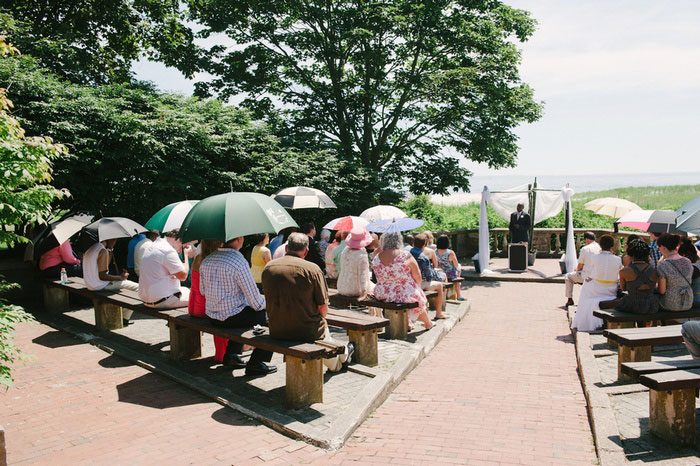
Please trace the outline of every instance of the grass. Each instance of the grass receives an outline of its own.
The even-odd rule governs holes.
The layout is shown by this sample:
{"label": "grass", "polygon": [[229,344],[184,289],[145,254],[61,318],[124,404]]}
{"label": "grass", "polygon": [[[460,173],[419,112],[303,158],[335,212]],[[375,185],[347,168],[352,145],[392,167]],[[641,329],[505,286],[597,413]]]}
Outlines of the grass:
{"label": "grass", "polygon": [[[584,208],[584,204],[593,199],[605,197],[619,197],[635,203],[643,209],[676,209],[689,200],[700,195],[700,185],[678,186],[632,187],[581,193],[575,195],[572,203],[574,228],[612,228],[614,218],[595,214]],[[478,228],[479,220],[479,203],[473,203],[457,206],[444,206],[431,203],[426,196],[419,196],[404,202],[401,206],[410,216],[423,219],[426,223],[420,230],[451,230],[463,228],[473,229]],[[564,211],[562,210],[558,215],[536,225],[542,228],[564,228]],[[489,208],[488,212],[489,224],[491,228],[507,227],[509,223]]]}

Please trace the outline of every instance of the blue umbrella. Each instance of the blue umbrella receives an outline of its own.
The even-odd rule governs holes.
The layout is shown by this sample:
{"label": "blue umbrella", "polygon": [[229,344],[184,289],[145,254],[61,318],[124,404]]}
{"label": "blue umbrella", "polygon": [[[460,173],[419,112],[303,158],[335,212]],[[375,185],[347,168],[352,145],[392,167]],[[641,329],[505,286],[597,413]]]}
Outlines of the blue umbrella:
{"label": "blue umbrella", "polygon": [[368,231],[382,233],[399,232],[413,230],[425,224],[423,220],[412,218],[394,218],[392,219],[388,219],[382,220],[368,224],[366,228]]}

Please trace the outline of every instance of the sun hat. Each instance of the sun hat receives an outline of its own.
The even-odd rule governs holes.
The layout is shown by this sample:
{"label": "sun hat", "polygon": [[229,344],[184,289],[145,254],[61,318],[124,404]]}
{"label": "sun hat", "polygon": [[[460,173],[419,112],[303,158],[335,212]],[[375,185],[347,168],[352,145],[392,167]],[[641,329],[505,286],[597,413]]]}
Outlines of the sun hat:
{"label": "sun hat", "polygon": [[358,249],[368,245],[373,241],[373,239],[369,232],[363,227],[357,227],[352,229],[350,233],[345,240],[347,247],[354,249]]}

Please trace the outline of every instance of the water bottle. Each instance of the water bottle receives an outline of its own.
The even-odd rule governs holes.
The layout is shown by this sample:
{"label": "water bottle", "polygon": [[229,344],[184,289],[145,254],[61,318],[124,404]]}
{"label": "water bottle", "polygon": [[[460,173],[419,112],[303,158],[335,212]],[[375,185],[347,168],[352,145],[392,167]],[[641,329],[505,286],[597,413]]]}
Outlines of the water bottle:
{"label": "water bottle", "polygon": [[66,270],[65,268],[61,268],[60,275],[60,283],[62,284],[66,284],[68,283],[68,279]]}

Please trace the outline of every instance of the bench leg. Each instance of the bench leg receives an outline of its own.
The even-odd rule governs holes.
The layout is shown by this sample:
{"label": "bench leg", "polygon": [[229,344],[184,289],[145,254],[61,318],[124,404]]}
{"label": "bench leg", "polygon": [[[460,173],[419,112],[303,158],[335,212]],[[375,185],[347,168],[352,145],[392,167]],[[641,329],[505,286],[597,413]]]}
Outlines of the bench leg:
{"label": "bench leg", "polygon": [[618,381],[629,381],[633,379],[629,376],[622,373],[622,364],[626,362],[642,362],[651,361],[652,347],[648,346],[631,347],[619,345],[618,348]]}
{"label": "bench leg", "polygon": [[366,331],[352,330],[348,330],[349,339],[355,346],[354,360],[358,363],[370,367],[378,366],[378,334],[376,329]]}
{"label": "bench leg", "polygon": [[696,428],[696,414],[695,389],[680,389],[668,391],[658,391],[650,389],[649,394],[650,432],[673,444],[690,445],[695,444]]}
{"label": "bench leg", "polygon": [[[635,322],[607,322],[607,328],[610,329],[635,328]],[[609,349],[615,349],[617,346],[617,342],[609,338],[607,340]]]}
{"label": "bench leg", "polygon": [[185,327],[179,326],[174,322],[169,322],[170,338],[170,348],[171,356],[177,360],[190,360],[201,356],[201,331]]}
{"label": "bench leg", "polygon": [[43,285],[43,289],[44,305],[46,310],[52,313],[61,313],[67,311],[69,308],[69,293],[67,290],[51,286]]}
{"label": "bench leg", "polygon": [[286,355],[286,379],[285,396],[287,406],[294,409],[305,407],[311,404],[323,402],[323,363],[321,359],[311,360],[304,360]]}
{"label": "bench leg", "polygon": [[457,298],[456,287],[457,285],[456,284],[451,287],[447,289],[446,297],[447,299],[456,300]]}
{"label": "bench leg", "polygon": [[115,305],[95,300],[93,301],[95,312],[95,319],[96,327],[100,330],[114,330],[123,328],[122,311],[122,307]]}
{"label": "bench leg", "polygon": [[408,335],[408,323],[407,323],[405,311],[385,309],[385,315],[389,321],[389,325],[386,329],[385,337],[389,339],[400,339],[405,340]]}

